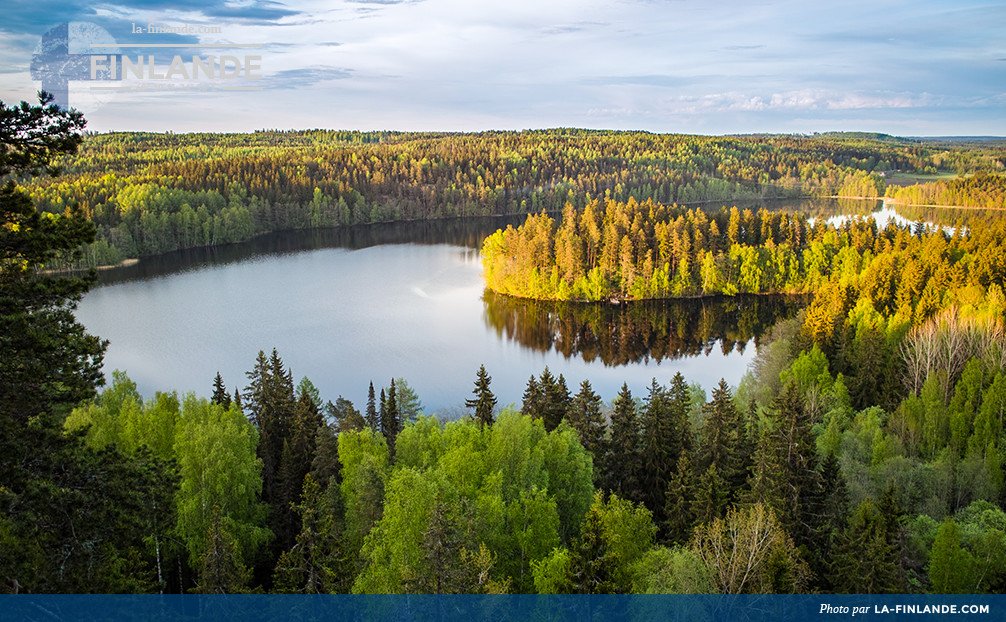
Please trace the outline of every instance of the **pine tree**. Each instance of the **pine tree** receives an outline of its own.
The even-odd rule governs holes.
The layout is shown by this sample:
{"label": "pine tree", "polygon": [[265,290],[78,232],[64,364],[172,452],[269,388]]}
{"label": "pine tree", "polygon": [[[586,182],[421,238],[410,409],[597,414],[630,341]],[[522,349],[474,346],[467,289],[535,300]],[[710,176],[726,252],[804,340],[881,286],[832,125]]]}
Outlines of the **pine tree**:
{"label": "pine tree", "polygon": [[103,383],[101,368],[106,343],[88,333],[72,314],[79,300],[97,279],[94,270],[84,276],[56,275],[45,270],[48,263],[62,259],[72,262],[81,256],[80,245],[94,241],[95,227],[80,211],[70,207],[65,214],[42,213],[33,203],[29,194],[14,183],[46,170],[53,175],[58,171],[49,164],[56,156],[75,153],[83,138],[84,119],[81,113],[57,108],[48,94],[39,93],[39,106],[31,106],[26,102],[8,108],[0,101],[0,179],[8,180],[0,188],[0,415],[22,422],[41,416],[59,420],[72,405],[94,396],[96,388]]}
{"label": "pine tree", "polygon": [[214,389],[212,394],[211,401],[222,406],[226,409],[230,407],[231,401],[231,397],[224,384],[220,373],[218,370],[214,382]]}
{"label": "pine tree", "polygon": [[474,410],[474,418],[479,421],[482,425],[492,425],[494,421],[494,415],[493,413],[497,400],[490,389],[491,378],[487,373],[484,365],[480,365],[475,383],[475,389],[473,390],[474,398],[466,400],[466,407]]}
{"label": "pine tree", "polygon": [[340,395],[334,404],[330,402],[327,403],[325,409],[328,417],[334,419],[336,431],[360,431],[369,425],[364,417],[354,406],[352,402],[344,398]]}

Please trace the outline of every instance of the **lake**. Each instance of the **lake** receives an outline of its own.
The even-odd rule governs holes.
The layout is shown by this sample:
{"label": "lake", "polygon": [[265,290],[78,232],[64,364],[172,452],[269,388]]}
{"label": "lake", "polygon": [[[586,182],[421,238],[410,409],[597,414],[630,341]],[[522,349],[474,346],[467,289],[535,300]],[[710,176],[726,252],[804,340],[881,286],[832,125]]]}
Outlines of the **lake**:
{"label": "lake", "polygon": [[[666,384],[677,371],[708,390],[721,378],[736,386],[756,352],[755,340],[781,318],[794,315],[800,301],[744,297],[690,301],[647,302],[621,307],[606,304],[580,305],[517,300],[484,292],[478,250],[484,235],[520,219],[489,218],[377,225],[272,234],[242,244],[174,253],[145,259],[132,266],[102,272],[99,285],[82,300],[77,315],[90,332],[110,340],[104,370],[124,369],[148,398],[156,391],[194,392],[208,397],[218,369],[230,389],[246,386],[245,372],[253,366],[258,351],[276,348],[296,379],[310,377],[326,401],[343,395],[362,410],[371,380],[378,389],[403,376],[423,401],[425,412],[460,413],[471,394],[478,365],[485,364],[500,404],[519,403],[529,376],[540,374],[547,365],[554,375],[563,374],[572,393],[585,378],[605,400],[611,400],[624,382],[641,398],[653,378]],[[841,204],[820,201],[795,205],[799,210],[825,217],[843,212]],[[878,202],[866,202],[865,214],[879,206]]]}

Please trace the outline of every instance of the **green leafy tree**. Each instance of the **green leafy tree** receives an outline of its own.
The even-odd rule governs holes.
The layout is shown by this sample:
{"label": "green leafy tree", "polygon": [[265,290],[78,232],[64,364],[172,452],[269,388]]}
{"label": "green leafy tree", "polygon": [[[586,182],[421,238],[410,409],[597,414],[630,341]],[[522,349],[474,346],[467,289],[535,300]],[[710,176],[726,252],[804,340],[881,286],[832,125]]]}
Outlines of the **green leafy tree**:
{"label": "green leafy tree", "polygon": [[346,554],[349,559],[356,560],[363,545],[364,539],[383,514],[386,484],[389,476],[389,458],[387,445],[383,437],[375,434],[367,428],[358,432],[345,431],[338,435],[339,460],[342,465],[342,479],[340,486],[346,514],[345,524]]}
{"label": "green leafy tree", "polygon": [[177,526],[178,534],[186,544],[193,567],[199,567],[209,544],[206,538],[211,527],[213,507],[219,508],[228,533],[235,541],[241,552],[241,559],[252,560],[261,546],[273,536],[265,526],[267,508],[260,502],[262,462],[256,455],[257,432],[234,405],[228,410],[190,394],[182,401],[182,411],[176,430],[175,449],[181,483],[176,499],[178,518]]}
{"label": "green leafy tree", "polygon": [[633,567],[633,581],[632,592],[639,594],[703,594],[714,593],[716,589],[711,574],[699,556],[693,551],[685,547],[669,548],[658,546],[646,552]]}
{"label": "green leafy tree", "polygon": [[728,594],[749,593],[800,592],[806,587],[809,573],[796,548],[771,509],[757,502],[749,508],[734,508],[729,510],[724,518],[719,518],[696,528],[691,547],[710,571],[717,591]]}
{"label": "green leafy tree", "polygon": [[938,594],[959,593],[971,593],[975,585],[976,567],[976,562],[973,556],[961,546],[960,534],[956,522],[948,519],[940,527],[932,548],[929,567],[929,576],[933,592]]}

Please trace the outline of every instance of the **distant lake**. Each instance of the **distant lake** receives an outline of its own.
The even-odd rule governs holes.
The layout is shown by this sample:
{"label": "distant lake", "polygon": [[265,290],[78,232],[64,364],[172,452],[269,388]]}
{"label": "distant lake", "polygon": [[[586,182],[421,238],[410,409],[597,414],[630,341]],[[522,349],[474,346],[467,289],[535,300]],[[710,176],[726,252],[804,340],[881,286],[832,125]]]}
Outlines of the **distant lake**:
{"label": "distant lake", "polygon": [[[252,367],[258,351],[276,348],[297,379],[307,375],[327,401],[342,395],[363,410],[370,380],[378,389],[403,376],[420,396],[427,412],[459,413],[471,392],[478,365],[485,364],[500,404],[519,403],[528,378],[548,368],[556,375],[563,374],[572,393],[585,378],[605,400],[611,400],[625,381],[636,396],[643,397],[652,378],[666,384],[677,371],[709,390],[721,377],[736,386],[756,352],[755,340],[781,318],[795,314],[799,301],[744,297],[695,301],[642,303],[628,306],[551,304],[502,297],[484,293],[478,249],[485,234],[522,219],[492,218],[376,225],[272,234],[241,244],[173,253],[141,260],[133,266],[102,272],[100,285],[86,295],[76,314],[89,331],[111,341],[105,360],[106,375],[115,368],[126,371],[146,398],[156,391],[194,392],[208,397],[218,369],[230,389],[248,384],[244,373]],[[816,201],[810,210],[801,203],[793,208],[826,217],[843,213],[842,207]]]}

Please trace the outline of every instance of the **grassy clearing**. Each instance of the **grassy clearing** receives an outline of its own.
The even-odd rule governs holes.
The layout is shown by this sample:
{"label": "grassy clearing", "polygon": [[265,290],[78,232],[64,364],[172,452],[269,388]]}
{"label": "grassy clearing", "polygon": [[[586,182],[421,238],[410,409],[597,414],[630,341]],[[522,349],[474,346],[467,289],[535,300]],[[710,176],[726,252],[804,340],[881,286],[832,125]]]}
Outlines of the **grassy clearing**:
{"label": "grassy clearing", "polygon": [[931,174],[917,173],[894,171],[896,172],[888,172],[885,177],[885,182],[887,186],[896,186],[901,187],[927,183],[942,180],[954,179],[960,177],[955,173],[945,173]]}

